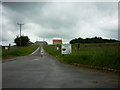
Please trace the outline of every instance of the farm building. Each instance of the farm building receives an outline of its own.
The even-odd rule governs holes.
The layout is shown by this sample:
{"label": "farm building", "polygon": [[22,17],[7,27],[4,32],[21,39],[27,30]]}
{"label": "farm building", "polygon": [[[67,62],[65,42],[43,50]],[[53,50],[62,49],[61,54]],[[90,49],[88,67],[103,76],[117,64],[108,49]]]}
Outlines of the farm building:
{"label": "farm building", "polygon": [[9,50],[11,45],[10,43],[8,44],[2,43],[0,46],[1,49],[4,50]]}
{"label": "farm building", "polygon": [[53,45],[57,45],[60,44],[58,45],[62,44],[62,40],[60,39],[53,39]]}
{"label": "farm building", "polygon": [[36,41],[35,44],[39,45],[39,44],[43,45],[47,45],[49,44],[45,41]]}

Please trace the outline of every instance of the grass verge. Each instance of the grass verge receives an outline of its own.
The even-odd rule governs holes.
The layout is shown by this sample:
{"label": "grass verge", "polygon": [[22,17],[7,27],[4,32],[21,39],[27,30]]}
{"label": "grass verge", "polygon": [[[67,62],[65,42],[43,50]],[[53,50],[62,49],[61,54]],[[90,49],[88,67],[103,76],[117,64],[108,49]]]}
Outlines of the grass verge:
{"label": "grass verge", "polygon": [[62,62],[70,64],[78,63],[77,64],[89,65],[101,67],[113,69],[120,70],[120,61],[119,63],[120,53],[117,45],[115,45],[107,44],[107,46],[104,44],[102,44],[104,46],[100,46],[102,45],[100,44],[95,45],[97,44],[91,44],[93,45],[89,45],[87,46],[81,45],[80,51],[77,51],[76,49],[76,45],[72,45],[72,53],[68,55],[64,55],[64,56],[62,55],[60,50],[58,51],[56,50],[56,46],[51,45],[45,46],[44,47],[45,50],[50,54],[57,57],[57,59],[61,61]]}
{"label": "grass verge", "polygon": [[11,50],[2,50],[2,59],[4,59],[17,56],[23,56],[31,54],[36,48],[37,50],[38,45],[33,45],[31,46],[23,47],[19,47],[13,46],[9,49]]}

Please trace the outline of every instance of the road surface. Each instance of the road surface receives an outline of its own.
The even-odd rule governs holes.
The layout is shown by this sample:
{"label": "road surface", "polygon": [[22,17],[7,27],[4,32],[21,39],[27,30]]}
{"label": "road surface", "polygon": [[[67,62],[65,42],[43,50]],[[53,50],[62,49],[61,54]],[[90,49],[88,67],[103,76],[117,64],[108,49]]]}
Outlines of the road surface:
{"label": "road surface", "polygon": [[[38,48],[37,50],[30,55],[26,56],[19,57],[12,59],[5,60],[2,65],[3,74],[2,87],[5,88],[117,88],[118,86],[118,77],[119,76],[110,74],[99,72],[92,72],[88,70],[79,69],[77,68],[62,64],[58,61],[52,56],[46,53],[43,49],[44,48]],[[43,52],[43,55],[41,55],[41,52]]]}

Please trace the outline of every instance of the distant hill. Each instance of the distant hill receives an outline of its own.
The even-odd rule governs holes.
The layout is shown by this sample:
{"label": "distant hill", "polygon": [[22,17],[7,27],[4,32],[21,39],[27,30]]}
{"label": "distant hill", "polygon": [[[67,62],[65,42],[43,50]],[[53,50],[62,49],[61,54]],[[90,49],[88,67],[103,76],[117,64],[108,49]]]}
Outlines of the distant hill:
{"label": "distant hill", "polygon": [[120,41],[112,39],[104,39],[101,37],[95,37],[83,39],[84,38],[78,37],[80,38],[76,38],[70,41],[70,44],[79,43],[109,43],[116,42],[120,42]]}

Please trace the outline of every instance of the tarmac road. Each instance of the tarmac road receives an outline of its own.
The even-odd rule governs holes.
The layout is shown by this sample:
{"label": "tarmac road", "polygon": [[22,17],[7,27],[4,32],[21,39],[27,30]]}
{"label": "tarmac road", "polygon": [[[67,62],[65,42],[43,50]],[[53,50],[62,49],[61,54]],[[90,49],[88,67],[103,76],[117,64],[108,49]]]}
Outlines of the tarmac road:
{"label": "tarmac road", "polygon": [[[88,70],[78,69],[77,68],[62,64],[58,61],[52,56],[46,53],[43,49],[44,48],[39,48],[31,55],[19,57],[12,59],[5,60],[2,65],[2,87],[5,88],[117,88],[118,86],[118,77],[119,76],[110,74],[99,72],[92,72]],[[42,49],[43,55],[40,54],[41,52]]]}

